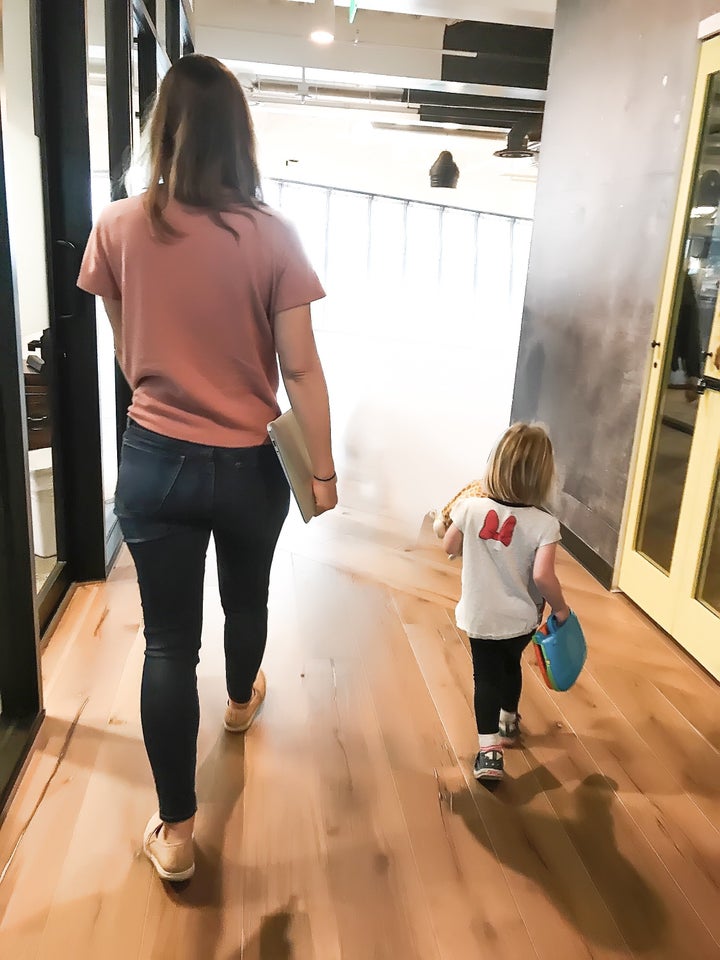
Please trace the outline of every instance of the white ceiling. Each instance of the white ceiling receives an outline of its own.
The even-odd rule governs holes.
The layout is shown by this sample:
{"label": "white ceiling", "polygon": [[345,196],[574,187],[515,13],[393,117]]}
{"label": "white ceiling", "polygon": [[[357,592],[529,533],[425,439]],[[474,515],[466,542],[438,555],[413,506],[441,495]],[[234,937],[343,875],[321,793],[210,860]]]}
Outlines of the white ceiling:
{"label": "white ceiling", "polygon": [[[450,19],[501,22],[546,27],[552,27],[556,8],[556,0],[359,0],[358,4],[360,11],[364,9],[385,12],[438,17],[445,19]],[[349,0],[335,0],[336,6],[349,7]]]}

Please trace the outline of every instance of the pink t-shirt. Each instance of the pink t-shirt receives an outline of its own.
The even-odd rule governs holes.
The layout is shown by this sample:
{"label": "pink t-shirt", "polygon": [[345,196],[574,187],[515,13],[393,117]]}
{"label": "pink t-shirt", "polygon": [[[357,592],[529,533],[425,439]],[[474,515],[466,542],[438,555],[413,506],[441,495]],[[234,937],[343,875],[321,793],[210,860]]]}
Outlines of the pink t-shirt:
{"label": "pink t-shirt", "polygon": [[276,313],[323,298],[325,294],[293,228],[270,208],[222,214],[239,235],[239,241],[228,231],[216,226],[205,212],[170,202],[166,219],[186,236],[168,243],[155,239],[140,197],[117,201],[104,210],[90,235],[77,285],[91,294],[122,301],[122,318],[113,330],[118,361],[134,393],[129,415],[144,428],[170,437],[214,446],[237,447],[258,445],[267,442],[267,424],[279,414],[276,396],[279,383],[273,324]]}

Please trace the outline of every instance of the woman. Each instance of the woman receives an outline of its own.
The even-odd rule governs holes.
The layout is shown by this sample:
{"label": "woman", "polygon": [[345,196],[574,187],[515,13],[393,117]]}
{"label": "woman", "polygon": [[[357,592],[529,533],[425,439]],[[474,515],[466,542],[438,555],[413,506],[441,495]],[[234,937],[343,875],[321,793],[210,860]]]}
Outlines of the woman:
{"label": "woman", "polygon": [[228,701],[224,727],[233,734],[248,730],[265,696],[265,680],[260,668],[266,643],[268,583],[275,545],[288,510],[289,488],[267,436],[267,424],[279,414],[277,354],[288,395],[310,452],[318,513],[337,505],[327,390],[312,331],[309,304],[325,294],[290,225],[262,204],[253,130],[247,103],[237,80],[217,59],[196,55],[180,59],[165,76],[150,123],[150,180],[145,195],[114,203],[102,213],[89,239],[78,283],[82,289],[102,297],[113,329],[118,360],[133,390],[116,494],[116,513],[136,566],[144,614],[146,646],[141,695],[142,727],[159,801],[159,813],[148,822],[143,849],[163,879],[188,880],[194,872],[195,767],[199,712],[196,673],[201,637],[204,565],[211,532],[215,538],[221,598],[225,614],[225,648]]}

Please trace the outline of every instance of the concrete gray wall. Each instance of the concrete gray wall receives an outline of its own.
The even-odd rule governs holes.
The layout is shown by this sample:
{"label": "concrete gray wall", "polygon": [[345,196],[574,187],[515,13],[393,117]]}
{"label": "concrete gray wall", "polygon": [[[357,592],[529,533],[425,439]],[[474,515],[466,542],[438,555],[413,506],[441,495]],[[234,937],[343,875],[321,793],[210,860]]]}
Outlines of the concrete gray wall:
{"label": "concrete gray wall", "polygon": [[656,305],[660,292],[687,131],[699,51],[697,35],[699,21],[720,9],[720,0],[559,0],[550,71],[548,99],[542,142],[536,210],[513,409],[514,419],[540,419],[549,425],[556,448],[560,475],[559,518],[596,555],[608,574],[615,561],[643,380],[646,373]]}

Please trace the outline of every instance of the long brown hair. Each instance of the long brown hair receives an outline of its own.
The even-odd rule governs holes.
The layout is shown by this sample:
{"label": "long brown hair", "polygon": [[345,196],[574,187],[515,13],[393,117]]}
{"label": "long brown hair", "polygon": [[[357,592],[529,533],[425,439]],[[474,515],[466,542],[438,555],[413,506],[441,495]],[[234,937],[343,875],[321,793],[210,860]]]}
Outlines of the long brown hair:
{"label": "long brown hair", "polygon": [[257,208],[261,202],[260,176],[257,164],[254,130],[247,102],[237,78],[218,59],[193,53],[180,59],[169,69],[162,83],[148,124],[150,177],[144,203],[155,233],[161,240],[170,241],[184,235],[166,219],[165,210],[170,199],[205,210],[214,222],[238,238],[238,234],[220,215],[241,206]]}
{"label": "long brown hair", "polygon": [[555,468],[552,443],[545,429],[538,424],[516,423],[507,430],[498,443],[489,461],[483,483],[489,498],[519,505],[544,506],[551,492],[555,474]]}

